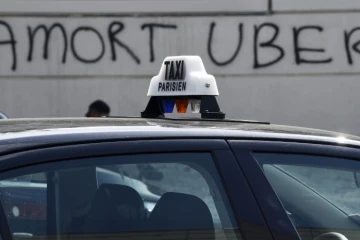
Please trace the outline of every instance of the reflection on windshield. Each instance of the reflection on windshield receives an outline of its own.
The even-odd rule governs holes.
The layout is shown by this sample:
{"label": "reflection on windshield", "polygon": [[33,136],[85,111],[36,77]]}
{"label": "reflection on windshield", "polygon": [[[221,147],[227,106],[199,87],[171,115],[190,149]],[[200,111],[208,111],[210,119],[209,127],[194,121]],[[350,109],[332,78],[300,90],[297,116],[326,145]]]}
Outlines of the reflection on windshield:
{"label": "reflection on windshield", "polygon": [[353,172],[339,169],[333,169],[313,167],[303,166],[281,165],[273,165],[281,169],[299,180],[314,191],[322,196],[334,205],[340,209],[348,215],[355,214],[360,214],[360,206],[359,202],[360,196],[360,190],[357,186],[355,180]]}

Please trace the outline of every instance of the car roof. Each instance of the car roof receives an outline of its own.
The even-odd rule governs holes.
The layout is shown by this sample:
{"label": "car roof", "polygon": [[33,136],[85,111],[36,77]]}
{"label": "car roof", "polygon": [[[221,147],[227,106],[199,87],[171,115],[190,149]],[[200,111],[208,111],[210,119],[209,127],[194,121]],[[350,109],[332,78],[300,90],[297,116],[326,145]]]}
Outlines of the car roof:
{"label": "car roof", "polygon": [[323,130],[253,122],[210,120],[205,121],[200,119],[176,119],[158,118],[154,119],[142,118],[32,118],[30,119],[12,119],[0,121],[0,154],[17,149],[31,148],[41,146],[81,142],[94,142],[106,140],[138,139],[191,138],[251,139],[262,140],[281,140],[304,142],[318,142],[328,144],[339,144],[360,147],[360,137]]}

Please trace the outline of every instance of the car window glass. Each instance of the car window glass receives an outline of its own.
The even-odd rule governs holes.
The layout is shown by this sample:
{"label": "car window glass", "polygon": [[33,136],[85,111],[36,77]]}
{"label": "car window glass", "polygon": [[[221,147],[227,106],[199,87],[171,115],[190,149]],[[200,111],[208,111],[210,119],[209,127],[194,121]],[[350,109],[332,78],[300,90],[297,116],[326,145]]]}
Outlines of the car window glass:
{"label": "car window glass", "polygon": [[321,156],[286,154],[254,153],[255,158],[257,159],[262,167],[265,174],[285,208],[291,221],[297,229],[302,239],[312,239],[323,234],[333,234],[329,232],[334,232],[343,235],[349,239],[360,239],[359,237],[354,238],[354,234],[359,236],[360,224],[360,187],[356,182],[356,173],[360,172],[360,162],[353,160],[336,158]]}
{"label": "car window glass", "polygon": [[279,169],[287,172],[309,187],[317,192],[336,205],[336,206],[349,215],[354,214],[360,214],[360,193],[359,188],[356,184],[354,177],[354,172],[349,170],[335,169],[324,168],[304,166],[298,166],[276,165]]}
{"label": "car window glass", "polygon": [[[5,213],[8,218],[9,224],[17,234],[21,233],[46,232],[46,217],[47,185],[46,181],[42,183],[31,182],[32,176],[37,174],[27,174],[29,175],[17,176],[4,180],[0,181],[0,194]],[[28,218],[32,221],[27,221]]]}
{"label": "car window glass", "polygon": [[15,235],[38,236],[57,234],[71,234],[75,238],[80,235],[84,237],[91,235],[98,234],[99,239],[110,234],[124,234],[130,232],[142,232],[152,234],[159,231],[176,231],[178,234],[185,230],[189,233],[200,234],[205,239],[221,239],[234,238],[238,236],[236,223],[228,200],[210,153],[172,153],[170,154],[152,154],[119,156],[74,160],[38,165],[15,170],[3,174],[0,182],[1,200],[9,222],[11,232]]}

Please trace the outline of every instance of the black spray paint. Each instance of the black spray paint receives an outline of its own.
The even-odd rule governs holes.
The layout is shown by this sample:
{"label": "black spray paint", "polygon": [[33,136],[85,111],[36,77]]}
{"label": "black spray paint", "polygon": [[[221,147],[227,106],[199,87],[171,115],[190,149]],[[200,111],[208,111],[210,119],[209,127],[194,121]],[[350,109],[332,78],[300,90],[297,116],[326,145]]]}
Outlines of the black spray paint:
{"label": "black spray paint", "polygon": [[[87,26],[80,26],[82,27],[78,27],[75,31],[74,30],[71,36],[71,49],[74,56],[77,60],[83,63],[96,63],[101,60],[105,53],[105,44],[103,38],[99,32],[95,29],[91,27]],[[82,32],[92,32],[97,36],[101,43],[101,51],[99,55],[95,58],[91,59],[86,59],[79,55],[76,48],[75,43],[76,36]]]}
{"label": "black spray paint", "polygon": [[146,23],[141,26],[142,31],[143,30],[147,28],[149,28],[149,39],[150,57],[150,62],[154,62],[155,58],[154,51],[154,46],[153,42],[154,38],[154,28],[171,29],[177,29],[177,26],[175,25],[162,24],[150,23]]}
{"label": "black spray paint", "polygon": [[[279,62],[285,56],[285,52],[283,48],[275,43],[276,40],[279,34],[280,30],[278,26],[272,23],[265,23],[259,26],[254,26],[254,62],[253,69],[268,67],[273,65]],[[279,54],[278,55],[274,60],[264,63],[259,63],[258,57],[258,53],[260,48],[270,48],[278,50]],[[269,39],[260,41],[259,38],[260,31],[266,28],[272,29],[275,31],[274,32],[273,36]]]}
{"label": "black spray paint", "polygon": [[[353,44],[351,45],[351,37],[355,32],[360,31],[360,27],[356,27],[349,32],[345,31],[344,34],[344,39],[346,52],[348,63],[351,65],[353,65],[353,59],[351,51],[351,49],[357,53],[360,54],[360,40],[357,41]],[[353,46],[351,48],[350,45]]]}
{"label": "black spray paint", "polygon": [[207,49],[209,57],[214,64],[218,66],[224,66],[232,63],[236,58],[240,51],[242,45],[243,39],[243,25],[244,24],[240,23],[238,28],[239,34],[238,43],[234,53],[228,60],[221,62],[216,60],[213,54],[212,49],[213,34],[216,23],[214,22],[213,21],[210,25],[209,35],[208,38],[207,45]]}
{"label": "black spray paint", "polygon": [[124,49],[134,60],[137,64],[140,64],[141,63],[139,57],[135,55],[135,53],[125,44],[117,38],[117,35],[124,30],[125,27],[123,23],[122,22],[114,21],[110,23],[108,29],[108,35],[110,43],[111,49],[111,53],[112,53],[111,57],[112,61],[116,61],[117,59],[116,50],[115,46],[117,45]]}
{"label": "black spray paint", "polygon": [[55,23],[49,28],[48,29],[45,25],[41,24],[37,26],[33,31],[29,25],[27,28],[28,37],[29,45],[28,57],[27,58],[28,62],[32,62],[33,56],[34,42],[35,36],[39,30],[43,30],[44,34],[43,56],[43,57],[46,61],[48,58],[49,46],[49,42],[51,35],[52,31],[56,28],[62,33],[64,45],[63,50],[62,63],[66,63],[66,59],[68,47],[68,43],[67,34],[65,29],[63,25],[59,23]]}
{"label": "black spray paint", "polygon": [[16,69],[17,65],[17,61],[16,42],[14,34],[11,27],[7,22],[0,20],[0,26],[1,26],[5,27],[8,33],[8,39],[6,40],[0,40],[0,46],[9,44],[11,45],[12,59],[12,63],[11,68],[14,72]]}
{"label": "black spray paint", "polygon": [[[125,23],[118,21],[111,21],[107,27],[107,36],[103,34],[103,29],[97,29],[91,26],[80,26],[70,31],[65,26],[58,22],[49,25],[41,24],[26,27],[28,44],[26,60],[30,63],[34,61],[35,49],[37,41],[42,41],[42,59],[47,60],[50,58],[49,53],[52,39],[56,33],[62,42],[60,46],[62,51],[61,63],[66,64],[68,57],[68,50],[77,61],[84,64],[99,63],[104,58],[107,48],[105,43],[109,44],[110,57],[113,62],[118,60],[120,52],[122,58],[129,57],[133,60],[135,64],[141,64],[141,60],[136,52],[137,50],[132,42],[125,42],[120,36],[125,33]],[[242,52],[245,37],[253,40],[248,42],[253,50],[253,69],[267,68],[277,64],[283,60],[286,54],[285,48],[279,41],[282,31],[278,25],[270,22],[252,26],[246,26],[242,23],[238,23],[238,28],[232,29],[238,34],[237,45],[228,59],[220,61],[214,56],[216,51],[222,51],[219,49],[213,50],[213,44],[217,41],[221,41],[222,38],[227,36],[219,36],[215,37],[216,23],[212,21],[209,25],[207,38],[195,40],[208,43],[199,46],[204,48],[198,52],[207,51],[207,58],[217,67],[224,67],[235,63],[236,59],[239,58]],[[293,42],[292,47],[294,57],[293,62],[298,65],[311,64],[327,64],[333,62],[333,58],[327,55],[325,49],[321,47],[322,42],[315,43],[316,47],[312,47],[306,46],[301,39],[305,37],[303,34],[316,34],[320,36],[325,33],[322,26],[312,25],[306,25],[304,26],[295,26],[289,29],[292,33]],[[0,19],[0,50],[9,47],[11,54],[8,61],[11,61],[11,70],[16,71],[18,67],[17,61],[18,57],[17,46],[17,39],[10,24]],[[353,66],[355,54],[360,56],[360,26],[355,28],[343,31],[345,54],[347,63]],[[148,38],[144,38],[144,45],[148,41],[150,57],[149,62],[156,62],[156,50],[154,47],[155,35],[157,31],[177,30],[178,26],[174,24],[159,24],[150,22],[139,25],[139,31],[149,30]],[[76,39],[81,37],[84,33],[90,34],[100,42],[100,52],[92,58],[86,58],[80,54],[76,45]],[[271,50],[270,60],[266,61],[261,61],[259,56],[267,50]],[[244,28],[253,28],[253,36],[246,36]],[[217,42],[217,46],[222,43]],[[287,47],[287,51],[292,50]],[[239,61],[239,65],[244,64]],[[265,31],[266,37],[263,36]]]}
{"label": "black spray paint", "polygon": [[301,57],[301,52],[311,52],[324,53],[326,49],[318,48],[311,48],[301,47],[299,43],[300,35],[303,31],[308,30],[315,30],[319,32],[323,32],[323,28],[319,26],[314,26],[308,25],[310,26],[303,26],[299,28],[293,28],[293,32],[294,46],[296,65],[297,63],[299,65],[304,63],[311,64],[323,64],[332,62],[332,58],[329,58],[320,60],[316,60],[312,59],[312,60]]}

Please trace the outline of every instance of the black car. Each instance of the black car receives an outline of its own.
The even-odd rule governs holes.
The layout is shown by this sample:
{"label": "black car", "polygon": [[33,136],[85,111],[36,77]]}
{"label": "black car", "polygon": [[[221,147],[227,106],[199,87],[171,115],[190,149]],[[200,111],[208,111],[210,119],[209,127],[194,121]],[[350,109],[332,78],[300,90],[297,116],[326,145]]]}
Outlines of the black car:
{"label": "black car", "polygon": [[[166,58],[160,71],[151,81],[148,94],[151,99],[139,118],[112,118],[15,119],[0,121],[0,233],[3,240],[21,239],[42,240],[212,240],[306,240],[339,239],[360,240],[360,137],[319,130],[276,125],[265,122],[233,120],[227,119],[220,109],[216,99],[218,91],[214,77],[206,72],[199,57],[187,56]],[[189,119],[169,119],[168,112],[187,113],[189,104],[191,111],[198,117]]]}
{"label": "black car", "polygon": [[100,119],[49,119],[5,120],[0,122],[0,187],[1,191],[0,226],[2,239],[24,238],[33,239],[209,239],[327,239],[327,233],[336,239],[360,239],[360,190],[359,186],[360,158],[360,138],[325,131],[238,121],[215,120],[211,121],[132,118]]}

